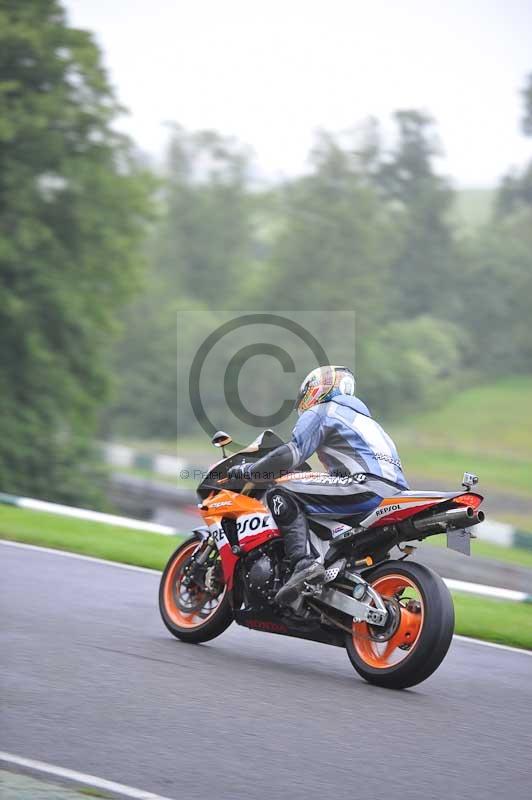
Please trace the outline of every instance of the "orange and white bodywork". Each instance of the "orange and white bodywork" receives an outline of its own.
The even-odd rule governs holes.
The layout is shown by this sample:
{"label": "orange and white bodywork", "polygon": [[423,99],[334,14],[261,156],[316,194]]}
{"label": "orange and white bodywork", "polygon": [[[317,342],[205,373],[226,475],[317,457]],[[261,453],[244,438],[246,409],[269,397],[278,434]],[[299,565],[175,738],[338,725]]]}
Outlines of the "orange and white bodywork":
{"label": "orange and white bodywork", "polygon": [[449,495],[443,495],[435,493],[410,493],[404,492],[393,497],[382,499],[378,507],[372,512],[360,523],[362,527],[367,528],[375,527],[399,522],[421,511],[426,510],[442,502],[449,500]]}
{"label": "orange and white bodywork", "polygon": [[232,589],[234,570],[235,566],[239,559],[240,553],[234,553],[222,525],[222,518],[235,520],[239,548],[242,553],[248,552],[270,540],[281,535],[267,507],[260,500],[227,490],[223,490],[205,499],[200,509],[201,514],[214,539],[221,558],[224,578],[229,589]]}

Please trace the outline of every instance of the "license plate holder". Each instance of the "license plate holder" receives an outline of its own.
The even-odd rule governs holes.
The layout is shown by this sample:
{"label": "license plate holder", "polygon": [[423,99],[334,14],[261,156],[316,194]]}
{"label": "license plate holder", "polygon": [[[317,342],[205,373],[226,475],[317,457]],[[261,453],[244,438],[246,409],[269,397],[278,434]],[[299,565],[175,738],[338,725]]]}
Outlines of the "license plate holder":
{"label": "license plate holder", "polygon": [[459,529],[455,530],[447,531],[447,546],[448,548],[465,555],[470,556],[471,554],[471,541],[472,535],[467,529]]}

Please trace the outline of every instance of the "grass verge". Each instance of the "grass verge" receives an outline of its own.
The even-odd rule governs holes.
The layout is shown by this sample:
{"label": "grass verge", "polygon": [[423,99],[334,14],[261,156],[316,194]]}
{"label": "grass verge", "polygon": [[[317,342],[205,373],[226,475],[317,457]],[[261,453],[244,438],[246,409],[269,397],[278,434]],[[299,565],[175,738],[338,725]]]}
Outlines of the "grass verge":
{"label": "grass verge", "polygon": [[[10,507],[0,507],[0,538],[54,548],[155,569],[162,569],[171,553],[178,545],[180,538],[140,532],[103,524]],[[456,632],[464,635],[532,650],[532,606],[459,594],[454,594],[456,613]]]}
{"label": "grass verge", "polygon": [[[505,547],[491,542],[483,541],[479,538],[471,541],[471,548],[472,558],[477,557],[484,558],[510,564],[532,568],[532,549]],[[423,545],[442,547],[446,547],[446,539],[445,535],[429,537],[423,541]]]}
{"label": "grass verge", "polygon": [[505,491],[520,497],[529,498],[532,481],[532,461],[511,456],[503,457],[466,449],[453,450],[427,445],[414,447],[406,443],[403,437],[399,436],[396,440],[404,467],[407,475],[423,476],[427,479],[441,481],[443,487],[460,489],[460,481],[465,470],[473,472],[480,476],[479,492],[487,491],[491,488],[499,491]]}
{"label": "grass verge", "polygon": [[12,507],[0,507],[0,538],[64,550],[114,561],[127,563],[139,566],[162,570],[170,555],[180,542],[182,537],[142,532],[101,523],[59,516],[53,514]]}
{"label": "grass verge", "polygon": [[[407,475],[442,481],[442,486],[457,487],[465,470],[477,473],[480,478],[479,491],[490,488],[530,499],[532,480],[532,427],[530,423],[530,409],[532,401],[532,376],[514,376],[490,384],[472,387],[454,394],[439,408],[389,425],[390,431],[397,444]],[[504,408],[505,425],[497,424]],[[423,488],[417,479],[418,488]]]}
{"label": "grass verge", "polygon": [[532,650],[532,605],[490,599],[457,593],[453,593],[456,618],[456,633],[471,637]]}

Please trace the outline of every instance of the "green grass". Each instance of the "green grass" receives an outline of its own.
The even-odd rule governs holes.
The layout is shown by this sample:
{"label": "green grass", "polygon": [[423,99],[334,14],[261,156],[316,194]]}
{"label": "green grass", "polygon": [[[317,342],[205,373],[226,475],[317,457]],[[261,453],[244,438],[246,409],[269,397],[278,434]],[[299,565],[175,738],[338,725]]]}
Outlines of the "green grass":
{"label": "green grass", "polygon": [[464,470],[478,472],[482,486],[532,497],[532,377],[521,376],[501,380],[493,384],[471,388],[453,395],[441,408],[390,426],[390,430],[398,445],[407,474],[441,480],[447,485],[458,486]]}
{"label": "green grass", "polygon": [[[180,538],[144,533],[93,522],[79,520],[10,507],[0,507],[0,538],[55,548],[156,569],[162,569],[171,553],[179,543]],[[455,599],[457,621],[456,632],[460,634],[532,649],[532,606],[456,594]]]}
{"label": "green grass", "polygon": [[459,488],[464,471],[474,472],[480,479],[479,491],[487,487],[523,496],[530,496],[532,483],[532,461],[520,460],[516,458],[503,458],[482,453],[480,449],[476,451],[460,450],[445,450],[434,447],[413,447],[405,444],[401,437],[395,437],[403,465],[407,475],[423,476],[428,479],[440,479],[448,489]]}
{"label": "green grass", "polygon": [[[476,556],[506,563],[532,568],[532,550],[521,548],[513,548],[501,546],[497,544],[476,539],[471,541],[471,551],[473,559]],[[446,547],[446,539],[445,535],[429,537],[423,541],[423,545],[442,547]]]}
{"label": "green grass", "polygon": [[498,561],[504,563],[513,564],[526,567],[532,567],[532,550],[514,547],[505,547],[494,543],[477,540],[472,542],[472,554],[480,557]]}
{"label": "green grass", "polygon": [[162,569],[171,553],[177,547],[181,537],[141,532],[100,523],[76,519],[11,507],[0,507],[0,538],[8,539],[98,557],[112,561],[123,562],[155,569]]}
{"label": "green grass", "polygon": [[463,635],[532,650],[532,605],[489,599],[468,595],[453,593],[456,618],[456,633]]}
{"label": "green grass", "polygon": [[432,445],[469,451],[478,448],[483,452],[503,456],[517,456],[530,460],[532,451],[532,377],[519,376],[500,380],[492,384],[474,387],[455,394],[439,409],[406,420],[398,428],[406,432],[410,431],[421,444],[428,440]]}

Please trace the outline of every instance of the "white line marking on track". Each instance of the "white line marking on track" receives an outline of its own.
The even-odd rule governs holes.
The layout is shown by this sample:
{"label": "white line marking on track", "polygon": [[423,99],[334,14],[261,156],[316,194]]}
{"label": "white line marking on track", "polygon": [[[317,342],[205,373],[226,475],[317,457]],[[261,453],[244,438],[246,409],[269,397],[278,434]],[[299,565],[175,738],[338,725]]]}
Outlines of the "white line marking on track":
{"label": "white line marking on track", "polygon": [[519,648],[498,643],[481,640],[456,634],[455,634],[453,638],[466,643],[477,644],[487,647],[523,654],[521,655],[532,656],[532,651]]}
{"label": "white line marking on track", "polygon": [[47,502],[32,498],[19,497],[16,507],[23,508],[70,517],[94,521],[128,529],[132,529],[165,535],[176,535],[175,529],[166,525],[162,525],[110,514],[92,511],[87,509],[83,509]]}
{"label": "white line marking on track", "polygon": [[131,571],[160,575],[161,571],[113,561],[57,549],[42,547],[40,546],[0,539],[0,544],[8,546],[42,552],[54,555],[59,555],[64,557],[96,563]]}
{"label": "white line marking on track", "polygon": [[135,800],[171,800],[171,798],[165,797],[149,792],[87,774],[79,772],[40,761],[31,759],[0,751],[0,763],[13,765],[27,769],[33,772],[50,775],[81,785],[113,793]]}
{"label": "white line marking on track", "polygon": [[513,601],[520,602],[525,602],[528,597],[527,593],[519,591],[496,587],[478,583],[467,582],[459,580],[443,578],[443,580],[451,591],[463,592]]}
{"label": "white line marking on track", "polygon": [[[157,575],[162,573],[157,570],[130,565],[98,558],[40,546],[0,539],[0,545],[4,545],[57,555],[123,569]],[[477,639],[456,634],[452,637],[463,642],[504,650],[523,655],[532,656],[532,652],[524,649]]]}

